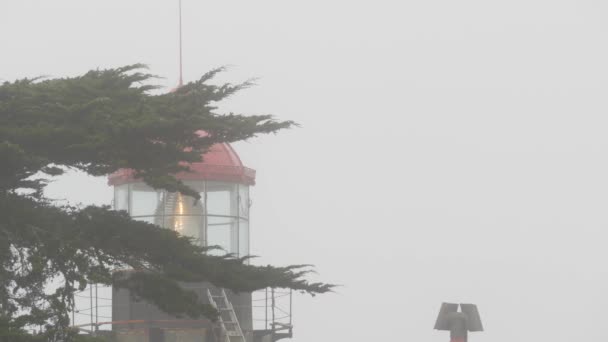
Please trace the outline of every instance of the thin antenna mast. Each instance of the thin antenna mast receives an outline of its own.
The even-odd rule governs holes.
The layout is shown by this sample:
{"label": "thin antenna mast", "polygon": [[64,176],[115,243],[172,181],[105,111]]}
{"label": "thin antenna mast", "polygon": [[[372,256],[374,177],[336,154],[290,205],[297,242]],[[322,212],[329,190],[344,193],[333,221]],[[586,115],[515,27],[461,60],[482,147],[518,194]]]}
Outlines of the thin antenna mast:
{"label": "thin antenna mast", "polygon": [[182,0],[179,0],[179,80],[178,87],[181,87],[183,84],[183,64],[182,59],[183,61],[182,52]]}

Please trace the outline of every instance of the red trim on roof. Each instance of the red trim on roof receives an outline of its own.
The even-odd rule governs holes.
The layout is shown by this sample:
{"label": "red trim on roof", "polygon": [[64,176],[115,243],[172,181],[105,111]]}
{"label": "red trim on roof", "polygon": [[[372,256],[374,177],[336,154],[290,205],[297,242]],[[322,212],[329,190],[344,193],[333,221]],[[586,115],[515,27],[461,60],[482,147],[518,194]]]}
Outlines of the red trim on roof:
{"label": "red trim on roof", "polygon": [[[240,159],[238,155],[228,143],[214,144],[202,157],[203,161],[190,164],[191,172],[180,172],[175,176],[181,180],[206,180],[230,182],[251,185],[255,185],[255,170],[245,167]],[[108,184],[114,186],[137,181],[134,177],[134,171],[129,169],[121,169],[108,176]]]}

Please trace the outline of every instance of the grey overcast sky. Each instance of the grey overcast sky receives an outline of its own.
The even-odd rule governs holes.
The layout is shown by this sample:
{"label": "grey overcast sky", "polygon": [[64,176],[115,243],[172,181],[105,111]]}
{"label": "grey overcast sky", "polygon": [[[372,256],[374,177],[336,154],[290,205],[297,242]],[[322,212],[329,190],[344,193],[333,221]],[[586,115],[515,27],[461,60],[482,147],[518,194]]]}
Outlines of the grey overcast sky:
{"label": "grey overcast sky", "polygon": [[[220,80],[236,82],[259,76],[258,85],[222,104],[222,109],[252,114],[269,113],[301,123],[301,128],[235,145],[243,160],[258,171],[258,183],[253,192],[252,252],[262,256],[258,262],[279,264],[314,263],[319,273],[314,279],[344,284],[336,294],[296,298],[294,311],[295,341],[447,341],[448,335],[431,330],[441,301],[478,303],[487,332],[471,335],[471,341],[526,342],[605,341],[608,298],[608,100],[608,2],[596,0],[555,0],[279,1],[184,1],[184,79],[189,82],[215,66],[234,65]],[[169,89],[177,84],[177,0],[53,0],[0,0],[0,80],[44,75],[58,77],[77,75],[94,68],[107,68],[140,62],[148,64],[152,72],[166,78],[157,81]],[[72,175],[51,185],[49,194],[84,203],[110,203],[111,193],[104,180]]]}

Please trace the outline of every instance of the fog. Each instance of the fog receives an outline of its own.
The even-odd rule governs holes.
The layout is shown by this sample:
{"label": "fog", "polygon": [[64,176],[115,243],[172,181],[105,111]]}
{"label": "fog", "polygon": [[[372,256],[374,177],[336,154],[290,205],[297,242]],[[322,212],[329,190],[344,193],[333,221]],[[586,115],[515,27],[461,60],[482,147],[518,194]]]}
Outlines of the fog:
{"label": "fog", "polygon": [[[251,242],[258,263],[285,264],[312,263],[318,272],[312,279],[341,284],[334,294],[297,297],[294,304],[294,341],[448,341],[447,333],[432,330],[441,301],[477,303],[486,331],[470,335],[470,341],[600,341],[608,339],[605,323],[608,300],[608,253],[606,247],[608,220],[608,100],[607,2],[593,0],[427,1],[183,1],[184,79],[190,82],[215,66],[232,65],[221,81],[237,82],[259,76],[258,86],[242,92],[221,105],[221,110],[253,114],[271,114],[300,123],[302,127],[234,145],[246,165],[259,171],[253,195]],[[145,62],[167,90],[178,84],[177,1],[155,0],[56,1],[4,0],[0,2],[0,80],[40,76],[60,77],[77,75],[89,70]],[[50,185],[48,195],[84,203],[110,204],[112,193],[104,178],[94,179],[74,174]]]}

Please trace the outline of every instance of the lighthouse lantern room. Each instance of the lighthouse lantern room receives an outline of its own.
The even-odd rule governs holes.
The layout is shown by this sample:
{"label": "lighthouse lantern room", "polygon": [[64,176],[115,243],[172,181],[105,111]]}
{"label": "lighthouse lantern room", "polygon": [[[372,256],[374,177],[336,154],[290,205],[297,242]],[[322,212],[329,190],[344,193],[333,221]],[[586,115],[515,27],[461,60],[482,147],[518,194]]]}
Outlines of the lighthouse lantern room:
{"label": "lighthouse lantern room", "polygon": [[255,183],[255,171],[244,166],[235,151],[228,143],[213,145],[203,157],[203,162],[190,164],[191,172],[178,173],[177,178],[200,193],[201,199],[197,200],[179,193],[171,193],[164,190],[157,190],[134,178],[132,170],[120,170],[110,176],[109,183],[114,186],[114,207],[118,210],[126,210],[135,219],[155,224],[165,228],[174,230],[183,235],[191,237],[202,246],[217,246],[222,247],[215,253],[231,253],[238,256],[245,256],[249,254],[249,210],[250,204],[249,187]]}

